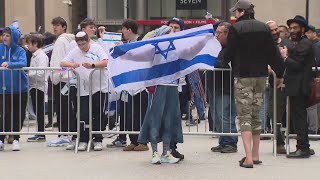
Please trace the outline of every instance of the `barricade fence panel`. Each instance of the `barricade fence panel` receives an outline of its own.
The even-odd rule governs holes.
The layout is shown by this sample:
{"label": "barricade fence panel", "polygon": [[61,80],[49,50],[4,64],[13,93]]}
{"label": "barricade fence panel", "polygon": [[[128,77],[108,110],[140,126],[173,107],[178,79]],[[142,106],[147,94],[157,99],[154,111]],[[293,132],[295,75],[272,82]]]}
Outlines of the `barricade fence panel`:
{"label": "barricade fence panel", "polygon": [[[236,141],[237,137],[241,135],[239,131],[233,85],[232,69],[214,69],[214,71],[200,71],[191,76],[180,79],[178,87],[180,104],[176,106],[180,111],[183,130],[184,135],[226,136]],[[102,76],[97,76],[97,73],[107,72],[107,69],[96,69],[90,73],[90,83],[91,87],[90,92],[90,118],[89,122],[90,132],[90,140],[94,140],[96,135],[103,134],[107,137],[111,137],[117,135],[121,140],[126,141],[127,139],[126,135],[129,135],[131,141],[136,141],[143,123],[145,114],[147,109],[150,104],[151,95],[144,89],[138,92],[133,96],[128,93],[131,90],[116,93],[112,90],[112,86],[108,80],[108,85],[95,83],[96,79],[102,78]],[[268,111],[269,106],[268,101],[276,102],[277,96],[272,94],[277,93],[273,87],[270,91],[269,81],[266,81],[266,90],[263,103],[260,110],[261,128],[261,136],[274,139],[274,145],[276,145],[276,141],[275,134],[273,130],[276,125],[276,115],[267,121]],[[94,111],[103,109],[105,113],[98,113],[101,115],[97,118]],[[277,113],[276,106],[271,106],[273,115]],[[102,96],[107,98],[100,99],[95,97],[97,92],[101,98]],[[98,104],[106,106],[102,108],[97,106]],[[104,126],[96,127],[96,123]],[[93,86],[100,86],[94,90]],[[274,146],[274,152],[276,151],[276,146]],[[106,92],[105,96],[100,95]],[[104,92],[103,89],[109,89]]]}
{"label": "barricade fence panel", "polygon": [[[20,135],[35,135],[43,137],[46,135],[61,135],[79,137],[79,124],[80,122],[77,117],[79,117],[80,109],[79,99],[80,97],[78,92],[80,79],[78,73],[73,70],[61,68],[37,68],[25,67],[27,68],[15,69],[0,68],[0,84],[2,88],[0,98],[0,135],[2,142],[7,135],[14,136],[14,139],[18,139]],[[51,80],[53,76],[56,76],[58,81],[55,85]],[[36,139],[28,138],[28,142]]]}
{"label": "barricade fence panel", "polygon": [[[309,105],[306,109],[307,114],[308,130],[308,138],[312,140],[313,139],[317,140],[320,139],[320,103],[317,104],[311,105]],[[290,152],[290,139],[293,138],[297,138],[296,130],[295,129],[292,118],[292,113],[290,105],[290,97],[286,97],[286,103],[285,122],[285,126],[281,129],[282,131],[285,135],[285,143],[287,156]],[[317,72],[319,68],[313,67],[312,66],[312,71],[316,73],[317,73]],[[319,75],[315,74],[315,77]]]}
{"label": "barricade fence panel", "polygon": [[[30,68],[12,69],[0,68],[0,83],[1,87],[0,106],[0,132],[1,140],[7,135],[14,135],[17,139],[19,135],[70,135],[78,145],[81,129],[88,128],[89,140],[89,148],[91,143],[103,139],[102,135],[109,137],[117,135],[126,141],[126,134],[130,135],[130,139],[136,140],[140,131],[151,96],[145,89],[135,93],[128,93],[130,90],[119,93],[114,92],[106,69],[94,69],[87,80],[80,79],[79,74],[73,70],[61,68]],[[214,69],[214,71],[200,71],[190,76],[180,79],[178,89],[180,102],[177,106],[181,113],[181,119],[184,135],[230,136],[234,137],[240,135],[237,117],[231,69]],[[290,121],[288,102],[283,102],[284,107],[279,107],[279,101],[285,101],[286,96],[276,88],[276,81],[266,81],[266,88],[261,109],[260,108],[261,131],[263,137],[273,137],[274,149],[275,154],[277,141],[281,140],[276,133],[281,133],[281,138],[286,138],[285,142],[289,146],[289,137],[295,137],[294,133],[289,134]],[[319,131],[319,106],[308,107],[309,130],[314,131],[309,134],[309,138],[320,138]],[[89,88],[89,96],[85,102],[80,94],[81,89]],[[80,119],[82,111],[88,113],[88,118]],[[58,76],[58,83],[52,83],[51,79]],[[82,80],[87,82],[81,88],[80,85]],[[287,116],[280,116],[286,111]],[[84,102],[86,106],[80,104]]]}

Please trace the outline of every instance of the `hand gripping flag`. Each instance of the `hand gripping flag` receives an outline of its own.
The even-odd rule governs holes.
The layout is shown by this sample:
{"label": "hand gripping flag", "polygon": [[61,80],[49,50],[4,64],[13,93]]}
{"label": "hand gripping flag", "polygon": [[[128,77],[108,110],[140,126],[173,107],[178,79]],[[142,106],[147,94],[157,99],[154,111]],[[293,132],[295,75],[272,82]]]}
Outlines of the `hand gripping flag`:
{"label": "hand gripping flag", "polygon": [[110,55],[108,64],[109,76],[116,92],[120,92],[123,90],[127,90],[130,94],[134,94],[141,89],[151,86],[169,83],[178,79],[199,69],[209,70],[213,70],[216,59],[221,49],[220,43],[215,39],[213,27],[211,24],[195,28],[146,40],[122,45],[116,46],[110,50]]}

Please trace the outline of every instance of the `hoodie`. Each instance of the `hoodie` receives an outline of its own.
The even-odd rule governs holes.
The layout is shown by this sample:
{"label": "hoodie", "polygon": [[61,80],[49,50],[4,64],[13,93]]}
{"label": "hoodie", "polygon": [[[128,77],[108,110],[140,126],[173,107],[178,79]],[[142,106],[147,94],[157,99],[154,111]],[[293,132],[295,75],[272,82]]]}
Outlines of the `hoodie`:
{"label": "hoodie", "polygon": [[[75,39],[73,34],[69,34],[65,33],[63,34],[61,34],[56,41],[53,47],[52,55],[51,56],[50,67],[60,67],[60,62],[66,57],[68,48],[71,41]],[[51,78],[52,82],[56,85],[61,81],[63,82],[67,82],[68,79],[68,72],[64,71],[63,73],[60,71],[54,71]],[[69,74],[70,77],[72,75],[70,74]]]}
{"label": "hoodie", "polygon": [[[0,65],[4,62],[8,62],[8,69],[12,69],[25,67],[27,66],[27,62],[26,53],[24,49],[18,45],[18,41],[21,35],[20,31],[16,28],[12,26],[8,26],[9,29],[10,27],[11,33],[11,46],[9,47],[7,46],[3,43],[0,44]],[[1,87],[0,94],[17,94],[20,92],[27,92],[28,88],[28,80],[25,71],[17,70],[0,70],[0,85]]]}

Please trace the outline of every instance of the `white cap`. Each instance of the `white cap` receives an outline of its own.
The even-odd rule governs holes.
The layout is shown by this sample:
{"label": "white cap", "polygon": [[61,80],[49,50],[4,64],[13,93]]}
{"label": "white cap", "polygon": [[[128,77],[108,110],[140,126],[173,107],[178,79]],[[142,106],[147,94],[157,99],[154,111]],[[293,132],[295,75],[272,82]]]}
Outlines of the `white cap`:
{"label": "white cap", "polygon": [[79,37],[83,37],[87,34],[85,32],[81,31],[77,33],[76,36],[76,37],[81,38]]}

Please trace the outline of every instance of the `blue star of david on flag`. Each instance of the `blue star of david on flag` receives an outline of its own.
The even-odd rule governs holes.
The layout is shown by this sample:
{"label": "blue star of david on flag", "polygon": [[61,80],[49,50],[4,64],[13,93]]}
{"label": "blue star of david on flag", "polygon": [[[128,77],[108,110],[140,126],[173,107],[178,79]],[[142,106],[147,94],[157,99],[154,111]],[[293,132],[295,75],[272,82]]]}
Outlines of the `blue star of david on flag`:
{"label": "blue star of david on flag", "polygon": [[167,59],[168,53],[171,51],[176,50],[176,48],[173,43],[173,40],[169,41],[170,44],[169,45],[167,48],[168,49],[162,50],[161,49],[159,46],[159,43],[161,42],[157,42],[151,44],[155,47],[155,54],[160,54],[166,59]]}

